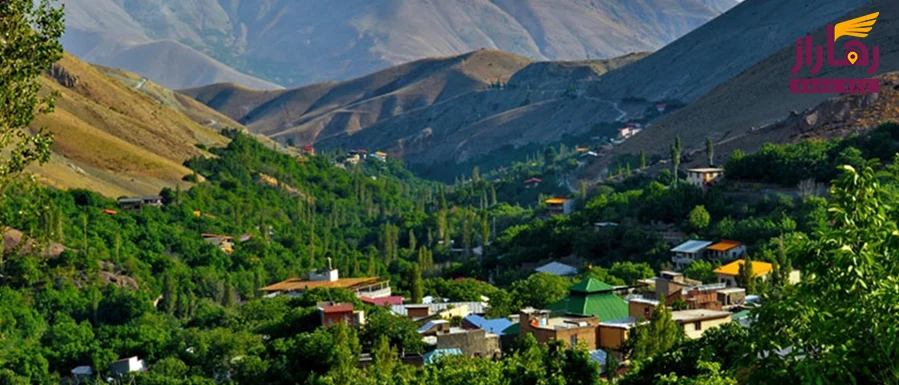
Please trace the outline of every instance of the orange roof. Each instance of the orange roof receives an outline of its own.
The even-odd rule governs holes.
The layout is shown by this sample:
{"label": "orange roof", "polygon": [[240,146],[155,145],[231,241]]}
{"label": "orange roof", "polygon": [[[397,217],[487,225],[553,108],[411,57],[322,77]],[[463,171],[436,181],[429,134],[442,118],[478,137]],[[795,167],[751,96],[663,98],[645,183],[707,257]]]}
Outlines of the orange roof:
{"label": "orange roof", "polygon": [[[739,259],[718,268],[713,271],[717,274],[735,276],[739,275],[740,266],[745,264],[745,259]],[[753,276],[757,277],[762,276],[768,273],[773,269],[773,265],[767,262],[753,261],[752,260]]]}
{"label": "orange roof", "polygon": [[313,281],[303,280],[299,278],[293,278],[261,288],[260,290],[268,292],[295,291],[303,291],[309,289],[320,288],[343,288],[351,290],[371,286],[382,283],[387,282],[386,280],[381,280],[378,278],[367,277],[363,278],[341,278],[336,281]]}
{"label": "orange roof", "polygon": [[740,242],[729,240],[721,240],[721,241],[708,247],[707,246],[707,250],[726,252],[737,247],[741,246]]}
{"label": "orange roof", "polygon": [[546,204],[551,205],[556,205],[563,204],[570,199],[566,198],[561,198],[557,197],[555,198],[550,198],[545,201]]}

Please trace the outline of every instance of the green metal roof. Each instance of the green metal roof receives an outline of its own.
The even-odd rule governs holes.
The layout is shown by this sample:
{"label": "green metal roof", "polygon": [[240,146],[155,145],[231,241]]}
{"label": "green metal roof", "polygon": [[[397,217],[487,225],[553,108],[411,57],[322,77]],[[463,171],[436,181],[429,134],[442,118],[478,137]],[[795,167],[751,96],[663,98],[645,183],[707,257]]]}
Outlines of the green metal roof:
{"label": "green metal roof", "polygon": [[553,316],[557,316],[567,314],[572,314],[594,316],[601,322],[609,321],[624,318],[629,316],[628,303],[610,291],[605,293],[588,294],[587,295],[574,293],[568,297],[547,307],[547,310],[551,310]]}
{"label": "green metal roof", "polygon": [[591,293],[606,292],[614,290],[615,288],[603,282],[593,278],[588,279],[580,282],[570,287],[569,289],[571,293]]}

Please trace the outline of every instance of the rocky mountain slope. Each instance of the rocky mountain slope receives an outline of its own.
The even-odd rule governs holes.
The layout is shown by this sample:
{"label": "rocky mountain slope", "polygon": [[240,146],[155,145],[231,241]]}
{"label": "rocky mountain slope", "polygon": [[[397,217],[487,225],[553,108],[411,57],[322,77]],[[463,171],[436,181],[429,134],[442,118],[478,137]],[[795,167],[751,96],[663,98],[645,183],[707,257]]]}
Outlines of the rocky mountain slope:
{"label": "rocky mountain slope", "polygon": [[34,127],[46,127],[54,134],[53,155],[50,163],[40,167],[32,166],[31,171],[44,183],[61,188],[89,188],[111,197],[159,193],[160,188],[176,186],[191,171],[181,164],[190,157],[209,154],[195,145],[215,146],[224,144],[227,140],[215,130],[226,127],[241,128],[239,124],[195,101],[162,88],[135,75],[124,71],[93,67],[67,54],[41,80],[44,92],[59,92],[54,113],[37,117]]}
{"label": "rocky mountain slope", "polygon": [[634,52],[655,50],[685,34],[738,3],[734,0],[477,0],[456,1],[406,0],[343,0],[338,8],[329,0],[274,0],[261,2],[233,0],[165,0],[143,1],[105,0],[66,0],[68,33],[63,42],[68,50],[91,62],[133,70],[170,87],[185,88],[217,82],[234,82],[250,88],[267,89],[272,85],[228,71],[220,63],[281,85],[294,86],[327,80],[341,80],[363,75],[394,65],[424,58],[459,54],[483,48],[503,50],[535,60],[573,60],[614,57]]}
{"label": "rocky mountain slope", "polygon": [[742,3],[726,13],[659,50],[640,62],[609,74],[596,84],[591,92],[604,98],[617,99],[628,97],[642,98],[650,101],[675,100],[685,103],[691,103],[723,83],[784,48],[793,45],[795,40],[856,8],[869,0],[750,0]]}
{"label": "rocky mountain slope", "polygon": [[413,163],[430,165],[463,162],[505,147],[513,148],[533,143],[547,143],[568,134],[585,132],[598,122],[613,122],[624,114],[618,103],[582,95],[586,85],[613,69],[621,67],[643,58],[647,54],[634,54],[615,59],[571,62],[531,62],[519,56],[498,51],[482,50],[463,55],[418,61],[390,68],[368,76],[344,82],[322,83],[287,91],[253,91],[232,85],[218,85],[183,91],[196,99],[246,125],[251,131],[265,134],[282,143],[291,141],[298,145],[314,143],[327,147],[382,149]]}
{"label": "rocky mountain slope", "polygon": [[[676,135],[680,135],[685,144],[685,148],[701,148],[707,136],[716,141],[733,141],[748,134],[761,132],[768,133],[771,137],[752,135],[753,140],[744,142],[747,150],[751,150],[767,140],[774,141],[782,140],[777,131],[766,129],[790,116],[819,105],[835,95],[831,94],[794,94],[789,91],[790,78],[811,76],[807,70],[794,76],[789,72],[795,62],[795,45],[789,43],[774,54],[722,84],[695,102],[661,120],[620,147],[620,152],[637,152],[644,148],[649,152],[664,153]],[[875,12],[880,12],[877,22],[868,37],[863,42],[869,47],[880,46],[880,62],[878,75],[899,70],[899,39],[896,34],[899,29],[899,4],[889,0],[874,0],[842,15],[833,17],[830,21],[843,21]],[[822,78],[868,78],[867,68],[843,67],[832,67],[825,65],[815,77]],[[814,40],[820,42],[826,41],[826,29],[822,26],[811,32]]]}

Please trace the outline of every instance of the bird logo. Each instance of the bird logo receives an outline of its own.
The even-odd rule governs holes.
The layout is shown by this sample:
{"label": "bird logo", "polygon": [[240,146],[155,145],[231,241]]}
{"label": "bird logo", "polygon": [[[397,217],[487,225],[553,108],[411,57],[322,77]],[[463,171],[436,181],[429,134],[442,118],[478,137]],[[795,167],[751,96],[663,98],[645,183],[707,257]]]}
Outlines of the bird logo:
{"label": "bird logo", "polygon": [[834,27],[834,43],[842,36],[848,36],[860,38],[866,38],[877,20],[880,12],[876,12],[870,14],[836,24]]}

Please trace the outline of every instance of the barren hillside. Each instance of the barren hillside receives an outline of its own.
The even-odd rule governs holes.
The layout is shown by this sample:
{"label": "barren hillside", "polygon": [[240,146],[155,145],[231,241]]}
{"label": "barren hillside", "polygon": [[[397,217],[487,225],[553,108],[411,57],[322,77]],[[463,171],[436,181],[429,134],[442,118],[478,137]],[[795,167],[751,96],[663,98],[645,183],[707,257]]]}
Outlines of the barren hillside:
{"label": "barren hillside", "polygon": [[[329,0],[274,0],[265,2],[230,0],[168,0],[146,1],[96,0],[64,0],[67,10],[68,34],[64,41],[66,48],[80,57],[100,64],[123,67],[159,81],[168,76],[163,85],[186,88],[210,83],[197,83],[193,78],[214,69],[218,82],[235,82],[251,88],[263,88],[250,79],[239,79],[208,61],[209,57],[247,74],[287,86],[296,86],[331,80],[342,80],[364,75],[393,65],[426,58],[460,54],[483,48],[507,51],[535,60],[577,60],[614,57],[634,52],[656,50],[715,17],[736,4],[735,0],[471,0],[459,1],[401,0],[342,0],[339,7]],[[176,63],[199,60],[197,54],[206,55],[203,72],[188,66],[174,68],[154,59],[169,54]],[[175,41],[185,46],[172,46]]]}
{"label": "barren hillside", "polygon": [[[212,128],[199,123],[206,120],[226,119],[216,112],[182,97],[164,92],[149,94],[134,88],[139,84],[151,90],[160,88],[154,84],[141,82],[136,75],[118,72],[119,81],[105,75],[102,71],[67,54],[42,80],[44,93],[53,90],[59,92],[54,113],[37,118],[35,125],[46,127],[54,133],[53,156],[49,164],[31,169],[44,183],[61,188],[90,188],[108,196],[132,195],[158,193],[161,188],[181,183],[181,178],[191,172],[181,164],[189,157],[208,154],[194,145],[217,146],[227,141]],[[229,122],[238,128],[237,123]]]}

